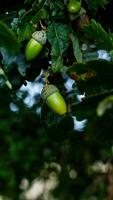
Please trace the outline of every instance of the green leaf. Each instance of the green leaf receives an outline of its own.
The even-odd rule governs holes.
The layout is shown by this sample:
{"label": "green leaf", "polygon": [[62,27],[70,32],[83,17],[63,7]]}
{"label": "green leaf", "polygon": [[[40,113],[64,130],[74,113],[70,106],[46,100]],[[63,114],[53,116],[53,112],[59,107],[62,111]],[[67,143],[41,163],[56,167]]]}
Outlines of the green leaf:
{"label": "green leaf", "polygon": [[72,33],[71,36],[72,43],[73,47],[74,55],[78,63],[81,63],[82,61],[82,53],[80,49],[78,38],[76,34],[74,33]]}
{"label": "green leaf", "polygon": [[107,111],[105,110],[110,110],[113,106],[113,95],[111,95],[105,98],[100,102],[99,103],[97,107],[97,114],[100,118],[103,114],[104,116],[104,113]]}
{"label": "green leaf", "polygon": [[30,3],[28,4],[32,3],[32,0],[25,0],[24,3]]}
{"label": "green leaf", "polygon": [[94,51],[90,52],[91,51],[87,52],[84,52],[83,55],[83,63],[88,63],[86,62],[92,61],[99,60],[98,56],[99,58],[98,51]]}
{"label": "green leaf", "polygon": [[107,75],[113,74],[113,62],[110,62],[102,59],[99,59],[91,61],[84,63],[75,63],[71,66],[73,67],[70,67],[68,71],[69,71],[69,73],[77,72],[75,73],[80,74],[85,73],[90,71],[94,71],[99,74],[109,74]]}
{"label": "green leaf", "polygon": [[25,39],[29,39],[34,31],[35,31],[37,27],[37,23],[38,23],[42,16],[41,17],[42,13],[42,10],[47,2],[49,0],[44,1],[46,0],[42,0],[40,4],[36,5],[38,4],[36,4],[23,15],[20,20],[18,35],[19,41],[24,41]]}
{"label": "green leaf", "polygon": [[[43,121],[45,124],[46,129],[46,133],[49,137],[49,138],[55,142],[61,142],[67,138],[69,137],[69,136],[70,131],[72,131],[74,127],[73,120],[73,118],[68,114],[61,116],[58,115],[53,112],[51,112],[45,104],[44,104],[41,111],[41,117]],[[45,114],[46,112],[46,116]],[[54,135],[53,133],[54,131]]]}
{"label": "green leaf", "polygon": [[[64,10],[64,5],[62,1],[58,0],[54,2],[51,2],[50,6],[52,10],[53,10],[53,9],[57,11]],[[57,12],[57,14],[58,14],[58,13]]]}
{"label": "green leaf", "polygon": [[17,33],[19,21],[19,19],[20,18],[17,17],[13,18],[13,19],[11,23],[11,26],[12,30],[16,32]]}
{"label": "green leaf", "polygon": [[2,60],[2,64],[4,64],[7,70],[8,71],[9,71],[14,68],[17,67],[19,73],[23,76],[25,76],[26,72],[26,65],[24,60],[24,56],[21,54],[12,55],[8,53],[7,53],[6,49],[1,49],[1,53],[3,58]]}
{"label": "green leaf", "polygon": [[113,80],[112,82],[113,76],[113,63],[103,60],[94,60],[96,61],[92,61],[85,63],[87,64],[73,64],[73,66],[69,68],[69,74],[74,77],[77,82],[77,85],[80,92],[85,92],[87,96],[97,95],[101,95],[106,92],[111,92],[113,87]]}
{"label": "green leaf", "polygon": [[100,95],[100,96],[106,93],[110,93],[113,92],[113,88],[112,90],[113,86],[112,79],[113,77],[111,76],[105,75],[99,76],[99,75],[95,77],[87,80],[86,81],[82,80],[80,80],[77,82],[78,90],[82,93],[84,92],[85,93],[87,97],[95,96],[96,95]]}
{"label": "green leaf", "polygon": [[[76,102],[71,105],[72,110],[72,114],[76,116],[78,120],[88,119],[88,121],[95,117],[96,116],[100,114],[100,111],[102,115],[103,114],[105,110],[109,109],[106,104],[110,103],[107,100],[110,100],[110,102],[111,103],[111,98],[113,94],[113,90],[106,92],[102,94],[94,94],[87,96],[86,96],[83,98],[82,98],[81,102]],[[104,103],[104,99],[105,100],[105,104],[103,105],[100,103]],[[106,106],[105,108],[103,107]],[[99,110],[102,109],[101,111]]]}
{"label": "green leaf", "polygon": [[88,5],[89,9],[97,9],[99,6],[104,7],[108,2],[108,0],[92,0],[94,1],[91,0],[86,1],[88,2]]}
{"label": "green leaf", "polygon": [[50,24],[48,28],[48,39],[52,47],[51,55],[56,57],[57,56],[62,55],[65,50],[67,49],[68,45],[69,29],[68,25],[59,23],[54,23],[54,22]]}
{"label": "green leaf", "polygon": [[63,68],[63,61],[61,56],[57,57],[53,57],[52,60],[52,70],[54,73],[57,72],[61,72]]}
{"label": "green leaf", "polygon": [[1,21],[0,22],[0,47],[2,47],[6,49],[11,53],[17,53],[19,51],[20,47],[20,45],[14,33],[6,24]]}
{"label": "green leaf", "polygon": [[112,50],[113,48],[113,40],[111,36],[107,33],[101,25],[101,24],[96,22],[96,21],[92,19],[90,23],[88,24],[90,25],[88,25],[83,28],[83,30],[85,33],[87,39],[92,39],[95,43],[96,41],[96,44],[97,48],[101,48],[109,50]]}
{"label": "green leaf", "polygon": [[24,24],[23,28],[22,26],[20,30],[19,28],[18,35],[18,40],[21,42],[25,40],[25,39],[29,39],[34,31],[35,31],[35,29],[31,24],[27,24],[26,27]]}
{"label": "green leaf", "polygon": [[82,102],[76,103],[74,105],[74,103],[71,105],[72,109],[72,115],[76,115],[78,121],[86,119],[91,120],[94,116],[96,113],[96,108],[98,101],[94,100],[96,101],[93,100],[96,98],[91,98],[93,99],[87,99],[85,100],[84,98]]}
{"label": "green leaf", "polygon": [[[50,124],[48,124],[47,129],[47,134],[51,140],[53,140],[55,142],[61,142],[68,138],[69,137],[69,133],[72,131],[74,126],[72,117],[68,115],[64,115],[66,116],[62,116],[57,118],[58,117],[54,118],[57,119]],[[53,135],[53,131],[54,129],[54,133]]]}
{"label": "green leaf", "polygon": [[63,66],[62,59],[63,61],[63,54],[67,48],[68,47],[68,43],[69,29],[68,25],[59,23],[54,23],[54,22],[50,24],[48,28],[48,39],[51,45],[51,53],[53,70],[55,71],[59,71],[59,67],[60,69],[62,68],[58,66]]}
{"label": "green leaf", "polygon": [[31,36],[33,32],[34,30],[35,32],[35,29],[32,23],[29,22],[31,21],[33,14],[34,16],[34,13],[32,9],[29,10],[29,11],[24,14],[21,18],[18,31],[18,40],[21,42],[25,40],[25,39],[29,39]]}
{"label": "green leaf", "polygon": [[65,18],[67,17],[65,14],[64,10],[65,8],[64,3],[60,0],[56,0],[58,1],[54,1],[50,3],[50,10],[52,18],[52,20],[57,21],[61,21],[65,22]]}
{"label": "green leaf", "polygon": [[[41,18],[42,10],[44,7],[48,2],[48,0],[42,0],[38,6],[37,5],[37,10],[35,15],[32,17],[32,21],[33,23],[37,23]],[[36,6],[36,5],[35,4],[35,6]]]}
{"label": "green leaf", "polygon": [[0,70],[0,88],[5,85],[3,84],[6,84],[9,89],[12,89],[12,85],[8,79],[3,69],[1,67]]}

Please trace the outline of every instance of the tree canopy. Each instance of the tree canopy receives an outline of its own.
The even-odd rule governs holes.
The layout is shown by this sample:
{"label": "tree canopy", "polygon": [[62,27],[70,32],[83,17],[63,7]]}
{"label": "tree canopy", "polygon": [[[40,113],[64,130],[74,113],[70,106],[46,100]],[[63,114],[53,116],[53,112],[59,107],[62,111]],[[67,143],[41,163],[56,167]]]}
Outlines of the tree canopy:
{"label": "tree canopy", "polygon": [[[113,185],[113,118],[113,24],[112,19],[113,15],[112,10],[113,4],[112,0],[32,0],[16,1],[10,0],[10,2],[1,0],[0,5],[0,137],[1,141],[0,150],[0,195],[3,200],[13,199],[26,200],[55,200],[59,199],[64,200],[113,200],[113,193],[112,189]],[[46,93],[46,100],[42,98],[41,91],[45,85],[53,85],[57,88],[54,92],[58,98],[62,96],[66,105],[66,112],[63,114],[55,113],[48,105],[52,103],[47,99],[53,94],[53,90]],[[28,192],[34,183],[35,181],[45,188],[36,197],[30,196]],[[39,190],[37,185],[37,191]]]}

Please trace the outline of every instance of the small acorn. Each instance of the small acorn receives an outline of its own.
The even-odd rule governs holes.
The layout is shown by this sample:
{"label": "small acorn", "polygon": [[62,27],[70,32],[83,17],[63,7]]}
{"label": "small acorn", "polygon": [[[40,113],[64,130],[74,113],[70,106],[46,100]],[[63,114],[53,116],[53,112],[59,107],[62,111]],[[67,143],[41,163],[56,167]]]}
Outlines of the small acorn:
{"label": "small acorn", "polygon": [[65,114],[67,111],[67,106],[65,101],[63,97],[60,93],[58,88],[55,86],[51,84],[47,84],[49,85],[45,85],[42,90],[41,95],[42,97],[46,102],[49,107],[58,114],[61,115]]}
{"label": "small acorn", "polygon": [[44,44],[45,44],[47,39],[46,32],[43,30],[39,31],[37,31],[32,34],[32,37],[27,44],[25,50],[25,57],[27,61],[28,59],[28,61],[33,59],[40,53],[42,49]]}
{"label": "small acorn", "polygon": [[74,14],[78,12],[79,12],[79,11],[81,8],[81,2],[77,0],[69,0],[69,3],[67,4],[67,8],[70,13],[74,13]]}

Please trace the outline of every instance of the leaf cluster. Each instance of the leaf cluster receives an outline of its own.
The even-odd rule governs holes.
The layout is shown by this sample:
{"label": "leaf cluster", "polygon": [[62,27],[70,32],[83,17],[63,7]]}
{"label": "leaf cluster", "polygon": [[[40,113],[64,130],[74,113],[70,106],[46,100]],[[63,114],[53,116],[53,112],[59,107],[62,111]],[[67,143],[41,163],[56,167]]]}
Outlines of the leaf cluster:
{"label": "leaf cluster", "polygon": [[[112,162],[113,128],[113,34],[108,25],[103,27],[101,21],[97,20],[96,12],[101,8],[107,9],[106,5],[113,2],[104,0],[85,0],[81,1],[81,9],[76,13],[69,13],[67,8],[68,0],[26,0],[19,5],[18,9],[15,2],[11,0],[14,5],[12,10],[2,13],[0,23],[0,120],[0,137],[1,141],[0,152],[1,156],[0,163],[0,193],[13,199],[25,199],[22,195],[25,191],[22,191],[20,186],[24,177],[31,183],[37,177],[45,183],[52,177],[56,177],[58,183],[55,189],[50,191],[49,199],[67,199],[74,200],[76,195],[76,200],[103,199],[107,199],[112,193],[109,189],[111,182],[109,177],[112,173],[113,166]],[[56,85],[67,103],[67,113],[62,116],[55,114],[43,101],[40,94],[40,87],[48,83]],[[34,31],[45,30],[47,37],[47,41],[39,55],[32,60],[28,61],[25,56],[25,49],[28,42],[31,38]],[[99,169],[95,168],[97,162],[101,162],[102,165]],[[45,200],[44,192],[39,198]],[[102,171],[105,165],[109,166],[106,170]]]}

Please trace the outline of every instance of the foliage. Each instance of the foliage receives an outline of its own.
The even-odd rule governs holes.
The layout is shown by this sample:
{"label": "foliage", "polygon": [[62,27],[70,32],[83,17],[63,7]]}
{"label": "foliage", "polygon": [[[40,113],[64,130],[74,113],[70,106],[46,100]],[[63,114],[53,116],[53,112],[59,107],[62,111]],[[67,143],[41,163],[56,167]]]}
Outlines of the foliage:
{"label": "foliage", "polygon": [[96,9],[100,6],[104,7],[108,2],[107,0],[99,0],[101,1],[96,0],[94,1],[88,0],[88,5],[89,9]]}
{"label": "foliage", "polygon": [[[95,22],[95,20],[91,20],[91,22],[89,26],[84,28],[84,30],[86,33],[86,37],[89,37],[91,39],[95,39],[96,46],[98,46],[98,48],[104,48],[102,49],[112,50],[113,46],[113,44],[112,37],[104,30],[100,24]],[[101,34],[101,38],[100,36]]]}
{"label": "foliage", "polygon": [[[101,19],[97,16],[100,12],[100,8],[108,13],[109,6],[113,6],[113,2],[104,0],[81,0],[82,6],[78,13],[69,13],[67,8],[68,0],[35,0],[15,1],[11,0],[8,8],[5,1],[0,1],[4,8],[0,15],[0,99],[0,137],[1,141],[0,152],[1,156],[0,163],[0,195],[10,199],[20,199],[27,200],[26,192],[32,184],[32,180],[42,180],[46,188],[51,176],[57,185],[52,190],[50,187],[50,193],[45,189],[36,199],[59,199],[63,200],[67,199],[74,200],[104,199],[109,200],[113,200],[113,193],[111,189],[113,186],[113,162],[112,158],[113,150],[113,123],[113,43],[113,35],[111,27],[112,17],[106,27],[106,21],[101,24]],[[67,104],[67,114],[60,116],[52,111],[41,98],[41,90],[44,84],[50,84],[57,85]],[[25,48],[33,33],[38,30],[45,30],[47,37],[47,41],[39,55],[31,61],[27,61],[25,57]],[[23,180],[29,181],[29,186],[24,187]],[[71,89],[65,86],[69,80],[71,84]],[[77,128],[80,123],[81,127]]]}

